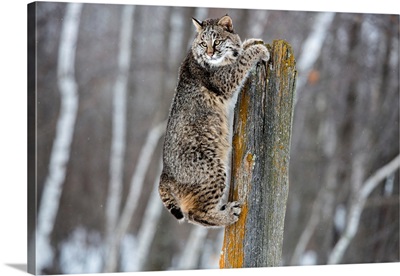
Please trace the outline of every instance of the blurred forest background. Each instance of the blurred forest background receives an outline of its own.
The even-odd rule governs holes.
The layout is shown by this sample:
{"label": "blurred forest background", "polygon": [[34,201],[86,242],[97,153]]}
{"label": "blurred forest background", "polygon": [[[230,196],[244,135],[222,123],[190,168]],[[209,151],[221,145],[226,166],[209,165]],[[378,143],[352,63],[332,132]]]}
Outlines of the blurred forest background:
{"label": "blurred forest background", "polygon": [[[242,39],[256,37],[270,43],[275,39],[284,39],[292,45],[297,62],[298,75],[291,151],[289,195],[286,215],[282,266],[336,263],[399,262],[399,159],[392,162],[399,154],[399,15],[389,15],[176,7],[81,4],[38,2],[34,13],[29,13],[30,32],[35,32],[36,38],[29,41],[29,47],[36,48],[36,75],[30,75],[28,81],[36,84],[36,99],[27,103],[32,108],[36,107],[36,133],[30,132],[30,139],[36,138],[36,188],[31,182],[28,188],[31,194],[37,187],[38,225],[29,231],[30,255],[37,254],[36,270],[44,274],[211,268],[217,268],[223,235],[222,229],[207,229],[177,222],[162,206],[157,191],[164,128],[177,79],[178,69],[196,33],[190,18],[204,19],[228,14],[232,17],[235,30]],[[336,260],[332,255],[340,240],[349,243]]]}

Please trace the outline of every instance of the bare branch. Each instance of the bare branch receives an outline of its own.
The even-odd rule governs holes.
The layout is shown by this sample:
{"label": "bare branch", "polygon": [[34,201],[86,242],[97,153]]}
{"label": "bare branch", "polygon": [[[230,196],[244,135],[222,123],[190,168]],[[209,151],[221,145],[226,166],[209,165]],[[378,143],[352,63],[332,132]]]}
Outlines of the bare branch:
{"label": "bare branch", "polygon": [[153,188],[145,210],[140,228],[137,235],[137,240],[138,242],[136,250],[137,257],[135,258],[136,268],[137,271],[142,271],[145,264],[145,260],[148,259],[150,248],[152,242],[156,231],[157,223],[161,214],[163,206],[159,196],[158,187],[159,182],[162,169],[162,159],[160,159],[158,167],[158,171],[155,175],[157,176],[154,181]]}
{"label": "bare branch", "polygon": [[[108,252],[109,256],[114,256],[116,257],[119,251],[121,240],[127,231],[137,206],[138,201],[142,190],[145,175],[159,140],[165,131],[166,125],[166,121],[165,121],[150,129],[144,144],[138,156],[138,162],[131,180],[129,193],[122,213],[118,221],[117,227],[115,229],[114,241]],[[114,266],[109,266],[105,267],[109,269],[116,266],[116,258],[114,261]]]}
{"label": "bare branch", "polygon": [[144,178],[151,160],[151,158],[159,140],[165,131],[166,125],[166,121],[163,121],[151,129],[148,134],[146,141],[139,155],[138,162],[131,180],[130,190],[125,207],[122,213],[117,229],[117,233],[120,235],[125,232],[131,220],[133,214],[136,208],[140,194],[142,189]]}
{"label": "bare branch", "polygon": [[361,215],[365,204],[368,197],[373,190],[383,180],[387,177],[394,173],[400,166],[400,153],[390,162],[379,169],[370,177],[366,180],[359,191],[355,196],[355,199],[350,207],[350,211],[348,217],[348,221],[346,227],[339,240],[336,244],[331,253],[328,260],[328,264],[336,264],[340,262],[347,248],[357,232]]}

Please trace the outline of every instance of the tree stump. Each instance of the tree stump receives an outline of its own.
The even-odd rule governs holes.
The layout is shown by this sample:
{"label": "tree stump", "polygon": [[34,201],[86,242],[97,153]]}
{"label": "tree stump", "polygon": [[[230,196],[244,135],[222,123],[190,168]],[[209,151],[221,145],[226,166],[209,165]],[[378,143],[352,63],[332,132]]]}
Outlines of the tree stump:
{"label": "tree stump", "polygon": [[242,211],[239,217],[239,221],[225,229],[223,246],[220,259],[220,268],[266,267],[271,266],[279,266],[281,262],[285,213],[289,184],[289,157],[294,105],[294,93],[297,74],[294,56],[291,46],[283,40],[274,40],[272,46],[267,45],[270,51],[271,58],[267,65],[261,63],[251,72],[250,76],[239,95],[235,109],[232,144],[232,152],[231,179],[229,201],[237,200],[243,202]]}

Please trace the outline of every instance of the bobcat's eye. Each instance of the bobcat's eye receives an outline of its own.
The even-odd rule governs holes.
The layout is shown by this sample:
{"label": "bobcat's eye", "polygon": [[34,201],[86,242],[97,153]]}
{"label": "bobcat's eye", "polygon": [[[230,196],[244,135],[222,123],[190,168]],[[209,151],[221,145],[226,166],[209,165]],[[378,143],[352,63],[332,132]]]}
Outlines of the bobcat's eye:
{"label": "bobcat's eye", "polygon": [[201,46],[205,48],[206,46],[207,48],[207,44],[204,42],[200,43]]}
{"label": "bobcat's eye", "polygon": [[221,42],[220,40],[215,40],[214,43],[215,46],[219,45]]}

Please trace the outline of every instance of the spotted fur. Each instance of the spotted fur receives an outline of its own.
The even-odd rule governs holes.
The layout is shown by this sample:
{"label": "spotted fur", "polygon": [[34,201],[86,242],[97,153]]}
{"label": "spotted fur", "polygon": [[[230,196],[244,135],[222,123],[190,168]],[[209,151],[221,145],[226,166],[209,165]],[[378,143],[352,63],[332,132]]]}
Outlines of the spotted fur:
{"label": "spotted fur", "polygon": [[197,32],[191,48],[181,66],[175,95],[170,110],[163,150],[163,167],[159,187],[160,196],[166,208],[179,220],[183,220],[209,227],[225,226],[236,222],[241,211],[241,204],[237,202],[223,203],[224,193],[226,189],[228,158],[230,150],[228,116],[236,101],[237,94],[247,77],[250,70],[261,60],[268,61],[269,53],[261,40],[255,39],[246,40],[242,45],[240,38],[234,31],[231,18],[227,15],[217,19],[207,19],[202,22],[192,19]]}

